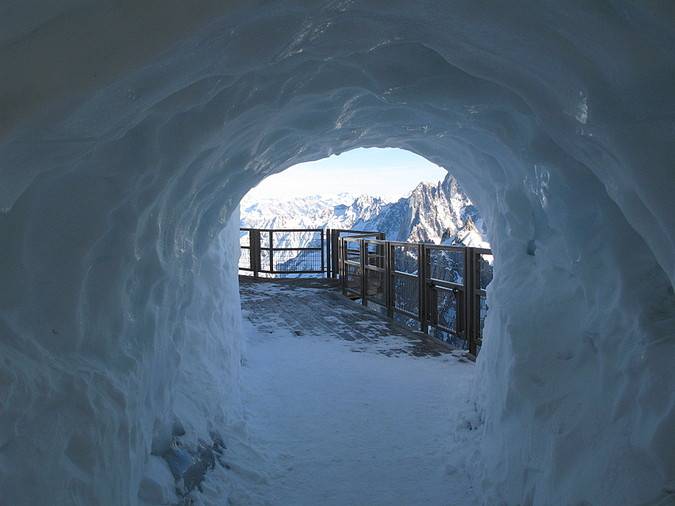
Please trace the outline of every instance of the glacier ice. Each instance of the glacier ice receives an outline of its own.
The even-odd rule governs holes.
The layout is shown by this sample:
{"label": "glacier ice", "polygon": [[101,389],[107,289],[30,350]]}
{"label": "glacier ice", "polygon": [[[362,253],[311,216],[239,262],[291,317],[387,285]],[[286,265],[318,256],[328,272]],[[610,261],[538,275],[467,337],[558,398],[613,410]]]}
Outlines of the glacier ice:
{"label": "glacier ice", "polygon": [[485,218],[496,255],[485,346],[480,359],[485,463],[479,478],[486,504],[645,504],[671,500],[675,468],[674,310],[675,254],[675,142],[675,11],[669,2],[593,2],[434,0],[378,2],[374,0],[274,1],[116,2],[26,0],[0,8],[0,97],[0,492],[8,504],[138,504],[140,486],[156,479],[150,461],[167,443],[178,420],[195,443],[215,430],[241,431],[241,403],[237,392],[240,338],[236,266],[236,209],[241,196],[264,177],[292,165],[358,147],[399,147],[451,169]]}

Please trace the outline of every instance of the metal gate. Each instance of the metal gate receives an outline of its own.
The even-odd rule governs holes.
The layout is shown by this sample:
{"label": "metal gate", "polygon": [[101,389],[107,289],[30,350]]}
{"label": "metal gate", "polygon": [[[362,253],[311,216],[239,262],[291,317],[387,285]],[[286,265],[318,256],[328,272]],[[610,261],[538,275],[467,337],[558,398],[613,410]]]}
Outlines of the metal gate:
{"label": "metal gate", "polygon": [[446,341],[463,341],[471,354],[477,355],[482,342],[482,326],[487,309],[485,288],[491,279],[491,250],[479,248],[387,241],[365,236],[339,238],[340,279],[343,293],[350,298],[360,300],[363,305],[374,303],[382,306],[390,317],[402,317],[416,322],[421,330]]}

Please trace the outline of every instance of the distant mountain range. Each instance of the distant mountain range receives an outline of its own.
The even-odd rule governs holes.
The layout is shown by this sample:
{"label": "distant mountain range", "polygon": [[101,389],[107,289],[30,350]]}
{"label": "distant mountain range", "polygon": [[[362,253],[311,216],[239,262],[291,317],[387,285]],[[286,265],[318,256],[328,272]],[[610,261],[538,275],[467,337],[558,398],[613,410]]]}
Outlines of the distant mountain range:
{"label": "distant mountain range", "polygon": [[[253,202],[246,199],[242,200],[240,222],[242,227],[261,228],[335,228],[383,231],[389,240],[417,242],[429,242],[437,244],[458,244],[468,246],[487,247],[485,227],[475,207],[464,193],[454,177],[448,174],[442,182],[434,183],[422,182],[406,197],[394,202],[387,202],[380,198],[366,195],[355,196],[346,194],[330,197],[317,195],[292,199],[267,199]],[[285,241],[287,247],[304,246],[303,241],[311,240],[295,234],[291,244]]]}

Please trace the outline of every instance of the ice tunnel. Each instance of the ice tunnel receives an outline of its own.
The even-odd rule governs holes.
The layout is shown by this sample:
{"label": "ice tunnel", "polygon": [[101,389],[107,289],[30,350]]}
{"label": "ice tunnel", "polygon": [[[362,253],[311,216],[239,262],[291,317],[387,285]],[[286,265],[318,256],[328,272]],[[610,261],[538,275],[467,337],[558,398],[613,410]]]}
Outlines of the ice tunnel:
{"label": "ice tunnel", "polygon": [[413,3],[398,0],[121,2],[8,2],[0,8],[0,91],[0,502],[15,505],[145,505],[138,492],[152,467],[153,449],[164,444],[177,423],[189,438],[227,437],[239,426],[243,407],[239,396],[240,322],[237,283],[235,216],[240,198],[262,178],[292,165],[358,147],[399,147],[452,169],[487,221],[496,258],[485,344],[479,360],[483,460],[475,480],[488,505],[663,505],[675,502],[675,198],[675,7],[671,2],[424,0]]}

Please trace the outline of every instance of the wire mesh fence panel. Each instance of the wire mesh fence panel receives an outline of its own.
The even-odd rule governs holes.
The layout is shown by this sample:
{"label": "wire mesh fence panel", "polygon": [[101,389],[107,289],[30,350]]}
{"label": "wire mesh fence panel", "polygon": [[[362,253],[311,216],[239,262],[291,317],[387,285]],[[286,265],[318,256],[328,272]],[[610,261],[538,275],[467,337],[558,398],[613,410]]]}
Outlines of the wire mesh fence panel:
{"label": "wire mesh fence panel", "polygon": [[434,306],[432,309],[435,315],[434,321],[431,322],[434,326],[453,333],[457,332],[457,320],[459,312],[459,302],[458,297],[454,290],[437,287],[435,289]]}
{"label": "wire mesh fence panel", "polygon": [[322,267],[322,256],[323,252],[321,249],[315,250],[309,250],[305,249],[299,250],[280,250],[274,249],[274,273],[319,273],[323,272]]}
{"label": "wire mesh fence panel", "polygon": [[409,329],[418,330],[419,326],[419,320],[406,314],[400,313],[395,312],[393,316],[393,320],[399,324],[411,328]]}
{"label": "wire mesh fence panel", "polygon": [[250,248],[242,247],[240,249],[240,256],[238,266],[239,264],[239,269],[244,270],[252,270],[251,261],[251,252]]}
{"label": "wire mesh fence panel", "polygon": [[382,305],[386,305],[385,292],[385,288],[386,276],[385,272],[369,270],[367,276],[367,297],[369,302],[373,302]]}
{"label": "wire mesh fence panel", "polygon": [[360,267],[351,264],[347,264],[345,267],[345,276],[344,285],[346,290],[353,293],[360,295],[361,291],[362,275]]}
{"label": "wire mesh fence panel", "polygon": [[344,253],[345,257],[344,260],[348,262],[360,263],[361,259],[360,241],[356,239],[351,240],[344,240]]}
{"label": "wire mesh fence panel", "polygon": [[[318,229],[312,229],[310,230],[276,230],[272,231],[272,240],[274,248],[322,248],[322,230]],[[265,234],[262,235],[269,235],[269,233]]]}
{"label": "wire mesh fence panel", "polygon": [[357,240],[345,240],[347,255],[347,259],[355,259],[352,257],[358,257],[360,254],[360,242]]}
{"label": "wire mesh fence panel", "polygon": [[271,263],[270,261],[271,257],[270,250],[261,248],[260,253],[260,270],[263,272],[271,272]]}
{"label": "wire mesh fence panel", "polygon": [[418,270],[419,249],[417,244],[403,244],[395,243],[392,247],[394,271],[397,271],[412,274],[416,274]]}
{"label": "wire mesh fence panel", "polygon": [[464,250],[460,250],[441,248],[434,248],[432,247],[428,249],[429,269],[429,277],[433,279],[461,284],[463,283],[464,275]]}
{"label": "wire mesh fence panel", "polygon": [[419,279],[414,277],[407,276],[403,276],[399,274],[395,274],[392,282],[393,294],[393,304],[395,310],[404,312],[414,317],[418,316],[419,310]]}
{"label": "wire mesh fence panel", "polygon": [[367,256],[366,265],[382,268],[384,265],[384,255],[380,253],[376,252],[372,252],[368,251]]}

